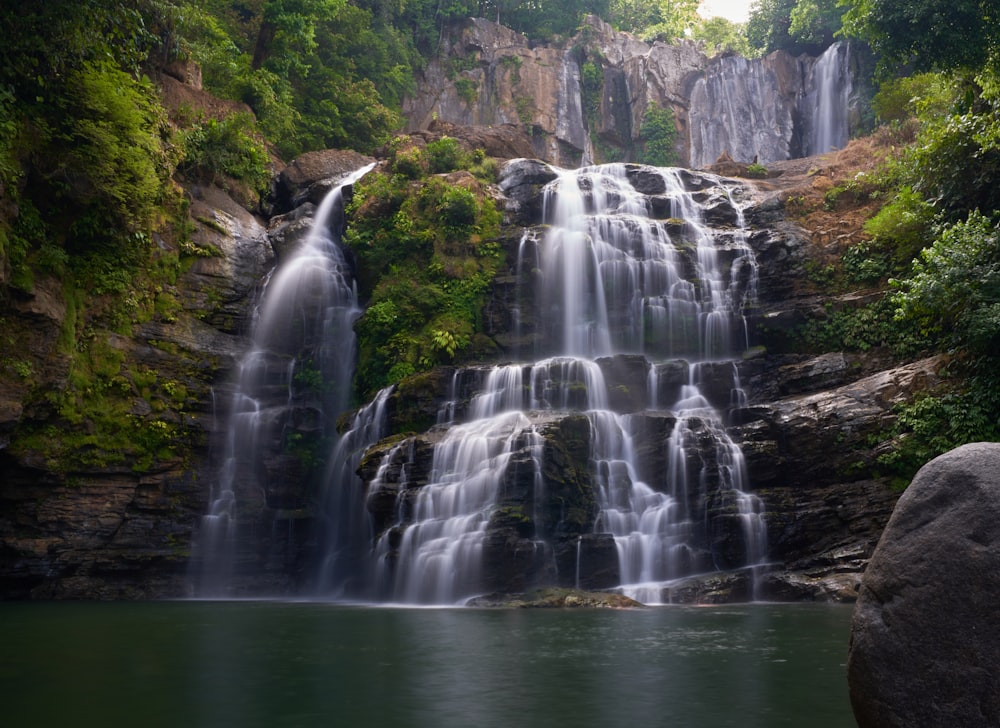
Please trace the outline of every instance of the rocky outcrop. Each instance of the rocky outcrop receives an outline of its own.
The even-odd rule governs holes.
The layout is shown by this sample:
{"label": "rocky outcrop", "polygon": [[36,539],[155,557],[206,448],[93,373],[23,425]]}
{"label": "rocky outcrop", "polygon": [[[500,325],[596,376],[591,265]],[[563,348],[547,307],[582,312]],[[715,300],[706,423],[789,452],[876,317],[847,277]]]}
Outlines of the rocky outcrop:
{"label": "rocky outcrop", "polygon": [[848,668],[851,701],[858,724],[863,728],[906,726],[983,726],[1000,724],[1000,624],[994,598],[1000,589],[1000,443],[980,443],[963,446],[931,461],[921,469],[897,505],[867,568],[853,619]]}
{"label": "rocky outcrop", "polygon": [[[568,168],[594,159],[593,139],[600,139],[621,149],[631,148],[638,135],[643,115],[650,102],[684,111],[686,95],[684,88],[689,76],[699,70],[706,58],[691,42],[673,46],[660,43],[650,46],[625,33],[615,33],[608,24],[591,16],[582,35],[562,45],[534,45],[523,36],[493,22],[474,18],[452,29],[440,59],[433,59],[423,72],[418,91],[403,102],[409,130],[425,129],[436,119],[463,125],[520,125],[530,132],[534,155]],[[581,84],[581,64],[587,57],[586,46],[602,74],[596,97],[585,99]],[[678,113],[683,133],[685,113]]]}
{"label": "rocky outcrop", "polygon": [[[765,578],[759,594],[777,600],[813,599],[851,602],[856,598],[862,573],[898,495],[886,482],[872,479],[869,474],[878,471],[877,454],[871,446],[895,419],[894,407],[935,386],[946,359],[935,357],[865,377],[827,390],[829,364],[840,357],[827,355],[803,364],[779,366],[761,373],[762,378],[781,382],[786,370],[817,372],[812,385],[817,391],[753,405],[746,411],[732,414],[745,422],[730,429],[743,448],[753,488],[766,502],[770,558],[781,564]],[[800,379],[795,386],[806,386]]]}
{"label": "rocky outcrop", "polygon": [[740,162],[756,161],[762,164],[801,155],[798,101],[802,91],[805,59],[795,59],[784,52],[775,52],[765,58],[749,60],[735,55],[722,56],[709,62],[691,90],[689,118],[691,144],[689,158],[690,166],[697,167],[713,164],[723,152]]}
{"label": "rocky outcrop", "polygon": [[335,150],[331,149],[304,153],[292,161],[273,179],[270,192],[263,204],[264,212],[269,218],[288,213],[308,202],[318,206],[323,198],[337,180],[368,164],[374,163],[375,159],[350,150]]}
{"label": "rocky outcrop", "polygon": [[[61,419],[44,394],[67,390],[70,362],[59,341],[68,311],[61,286],[49,280],[37,280],[33,292],[14,302],[15,317],[6,311],[7,333],[24,342],[22,364],[31,374],[17,379],[0,411],[7,415],[0,428],[5,439],[0,447],[0,598],[151,598],[185,595],[193,526],[205,511],[206,488],[215,476],[209,444],[214,437],[213,387],[226,378],[246,345],[239,335],[245,327],[251,298],[274,259],[262,222],[215,187],[189,188],[191,232],[184,253],[187,265],[163,298],[176,304],[133,329],[131,336],[110,334],[96,326],[86,346],[109,352],[115,368],[100,411],[92,416],[120,417],[131,441],[170,432],[158,457],[139,463],[132,452],[109,453],[107,443],[89,444],[85,428]],[[49,439],[47,433],[61,427],[61,437]],[[66,443],[80,443],[75,451],[66,451]],[[63,453],[64,460],[53,459],[54,450]],[[163,249],[174,244],[161,239]]]}

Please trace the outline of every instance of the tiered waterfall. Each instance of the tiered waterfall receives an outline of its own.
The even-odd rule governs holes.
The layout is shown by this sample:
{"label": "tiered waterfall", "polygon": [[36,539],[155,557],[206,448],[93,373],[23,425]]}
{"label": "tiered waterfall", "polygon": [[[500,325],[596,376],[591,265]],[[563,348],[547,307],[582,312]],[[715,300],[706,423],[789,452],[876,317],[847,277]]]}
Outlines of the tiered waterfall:
{"label": "tiered waterfall", "polygon": [[[520,314],[513,317],[523,362],[455,370],[449,400],[442,403],[438,425],[425,435],[396,440],[372,451],[366,486],[367,513],[356,517],[372,524],[372,562],[357,569],[373,571],[368,598],[410,603],[459,603],[478,594],[547,584],[618,589],[648,604],[669,601],[671,588],[684,578],[723,569],[754,567],[767,555],[762,501],[751,493],[740,448],[725,434],[725,411],[744,404],[736,362],[748,347],[747,310],[755,303],[756,263],[744,236],[739,185],[707,174],[618,164],[568,171],[549,168],[551,180],[544,188],[543,224],[525,229],[517,259]],[[566,442],[552,445],[554,431]]]}

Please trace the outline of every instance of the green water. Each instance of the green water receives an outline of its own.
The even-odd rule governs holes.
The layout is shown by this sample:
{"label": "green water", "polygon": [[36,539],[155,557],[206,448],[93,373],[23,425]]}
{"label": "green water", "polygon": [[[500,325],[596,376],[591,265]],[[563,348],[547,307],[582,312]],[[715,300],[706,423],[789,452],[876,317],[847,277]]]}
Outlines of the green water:
{"label": "green water", "polygon": [[313,603],[243,602],[91,603],[0,604],[0,722],[7,726],[336,726],[429,728],[691,726],[847,728],[854,725],[847,698],[845,670],[850,608],[812,605],[759,605],[691,608],[667,607],[625,611],[408,609],[350,607]]}

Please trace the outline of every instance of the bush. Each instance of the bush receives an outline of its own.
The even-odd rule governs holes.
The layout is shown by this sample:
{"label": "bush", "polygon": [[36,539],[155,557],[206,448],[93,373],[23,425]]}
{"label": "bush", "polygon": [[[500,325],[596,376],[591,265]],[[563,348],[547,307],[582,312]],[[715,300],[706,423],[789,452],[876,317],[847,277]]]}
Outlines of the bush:
{"label": "bush", "polygon": [[173,164],[164,145],[165,119],[149,82],[138,82],[126,73],[110,66],[94,61],[67,75],[64,95],[59,99],[61,122],[50,139],[45,164],[53,167],[46,174],[81,207],[88,209],[104,220],[107,227],[134,231],[145,228],[154,218]]}
{"label": "bush", "polygon": [[969,210],[1000,210],[1000,120],[994,113],[969,113],[947,117],[941,122],[925,125],[906,160],[906,172],[914,190],[954,220],[962,219]]}
{"label": "bush", "polygon": [[429,169],[423,153],[420,148],[415,146],[393,152],[391,163],[393,172],[409,179],[418,179],[425,175]]}
{"label": "bush", "polygon": [[966,220],[944,228],[930,248],[925,249],[914,263],[914,276],[895,282],[898,292],[894,297],[899,321],[914,321],[923,333],[948,345],[987,355],[1000,351],[1000,230],[996,221],[974,211]]}
{"label": "bush", "polygon": [[929,119],[937,118],[946,114],[957,100],[954,83],[947,75],[939,73],[924,73],[902,78],[892,79],[881,84],[872,101],[873,110],[882,123],[902,122],[914,116]]}
{"label": "bush", "polygon": [[[359,356],[355,386],[360,399],[364,399],[383,386],[468,353],[493,278],[500,263],[500,250],[492,240],[499,232],[500,215],[490,198],[475,185],[471,187],[452,185],[438,176],[412,181],[402,175],[369,174],[358,184],[348,211],[349,226],[344,240],[355,254],[362,297],[369,303],[357,324]],[[441,140],[442,144],[427,153],[440,161],[458,149],[456,140]]]}
{"label": "bush", "polygon": [[897,263],[908,264],[930,241],[930,230],[936,215],[935,209],[910,187],[905,185],[898,189],[893,200],[881,208],[877,214],[865,222],[864,230],[875,238],[880,247],[892,249]]}
{"label": "bush", "polygon": [[255,122],[249,114],[242,113],[230,116],[222,120],[208,119],[181,133],[180,141],[185,154],[178,168],[183,172],[213,179],[222,174],[248,185],[260,195],[266,191],[271,178],[270,159],[257,131]]}
{"label": "bush", "polygon": [[675,148],[677,133],[673,109],[669,107],[661,107],[652,103],[646,110],[640,130],[641,149],[637,157],[637,161],[654,166],[663,167],[675,165],[679,162]]}
{"label": "bush", "polygon": [[954,448],[967,443],[985,441],[1000,441],[1000,378],[996,373],[995,358],[971,360],[958,374],[965,375],[965,387],[954,391],[925,395],[908,404],[900,406],[897,411],[898,419],[891,434],[890,445],[879,458],[879,463],[900,479],[900,484],[905,485],[926,462]]}
{"label": "bush", "polygon": [[451,172],[463,167],[467,161],[465,153],[457,140],[448,136],[444,136],[439,139],[428,143],[426,148],[426,152],[429,170],[432,174]]}

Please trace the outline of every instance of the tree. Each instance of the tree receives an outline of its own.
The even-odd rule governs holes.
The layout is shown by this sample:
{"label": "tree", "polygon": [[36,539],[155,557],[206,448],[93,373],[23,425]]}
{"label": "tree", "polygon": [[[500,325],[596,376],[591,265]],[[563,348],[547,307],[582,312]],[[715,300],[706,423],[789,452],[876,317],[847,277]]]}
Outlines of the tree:
{"label": "tree", "polygon": [[747,34],[750,45],[766,54],[779,49],[795,54],[806,52],[816,54],[832,43],[835,35],[840,30],[842,10],[838,5],[838,0],[756,0],[751,10],[747,26]]}
{"label": "tree", "polygon": [[18,2],[14,0],[3,0],[0,9],[4,22],[3,40],[0,44],[0,85],[8,85],[30,99],[44,93],[45,87],[57,87],[67,72],[80,69],[89,62],[109,63],[136,76],[157,39],[148,32],[144,19],[156,0],[52,0],[45,2]]}
{"label": "tree", "polygon": [[880,57],[880,67],[884,73],[907,63],[914,71],[960,69],[977,71],[987,65],[997,66],[1000,62],[1000,8],[994,0],[843,0],[848,9],[844,19],[845,34],[866,40]]}
{"label": "tree", "polygon": [[899,318],[917,321],[926,335],[937,337],[946,336],[950,345],[969,348],[975,352],[995,355],[1000,349],[1000,232],[996,222],[974,210],[967,219],[944,229],[930,248],[925,249],[914,263],[914,276],[896,283],[900,291],[895,298]]}
{"label": "tree", "polygon": [[744,24],[735,23],[723,17],[714,17],[702,20],[695,25],[691,36],[693,40],[705,43],[706,51],[711,55],[726,52],[732,52],[747,57],[752,56],[752,49],[746,37],[746,28]]}
{"label": "tree", "polygon": [[697,10],[700,0],[611,0],[611,23],[618,29],[637,34],[646,40],[655,39],[673,40],[684,37],[687,31],[693,28],[698,19]]}

